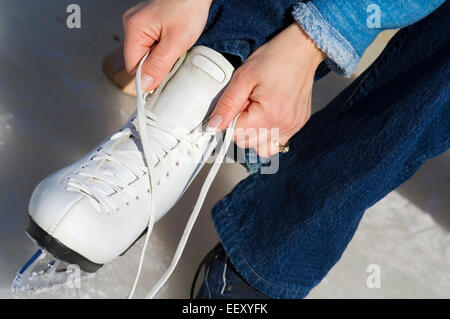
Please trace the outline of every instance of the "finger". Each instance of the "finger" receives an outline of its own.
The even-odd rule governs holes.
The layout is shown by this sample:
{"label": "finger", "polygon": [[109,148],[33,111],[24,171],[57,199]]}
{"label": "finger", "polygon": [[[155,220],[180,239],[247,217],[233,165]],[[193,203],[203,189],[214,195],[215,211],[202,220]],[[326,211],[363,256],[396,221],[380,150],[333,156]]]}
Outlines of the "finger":
{"label": "finger", "polygon": [[267,143],[271,138],[272,132],[273,130],[266,127],[268,125],[264,124],[258,125],[250,124],[248,123],[253,123],[252,121],[247,119],[250,117],[251,112],[243,111],[238,121],[242,116],[244,122],[246,125],[244,128],[240,126],[235,129],[235,134],[234,138],[235,142],[239,147],[244,148],[256,148],[259,144],[263,143]]}
{"label": "finger", "polygon": [[289,139],[295,134],[288,134],[290,135],[286,135],[279,138],[281,139],[279,139],[277,144],[279,145],[277,146],[285,146],[289,143]]}
{"label": "finger", "polygon": [[296,118],[293,126],[288,124],[288,130],[280,130],[279,139],[274,139],[278,144],[282,146],[287,145],[289,141],[305,124],[308,120],[311,114],[311,105],[312,91],[310,90],[306,97],[306,102],[303,97],[299,96],[296,103],[297,107],[302,109],[304,111],[298,112],[294,118]]}
{"label": "finger", "polygon": [[261,143],[266,143],[270,138],[269,129],[261,128],[257,129],[253,128],[246,129],[238,128],[235,131],[234,140],[237,145],[242,148],[255,148]]}
{"label": "finger", "polygon": [[267,116],[262,106],[257,102],[251,102],[245,111],[243,111],[237,121],[236,126],[235,134],[234,138],[236,143],[243,148],[253,148],[257,147],[258,143],[262,142],[266,143],[269,138],[271,133],[270,125],[271,123],[267,120]]}
{"label": "finger", "polygon": [[287,145],[291,136],[292,135],[286,134],[281,134],[280,136],[280,130],[275,128],[273,128],[270,132],[270,137],[268,141],[267,145],[260,145],[258,146],[262,149],[258,151],[261,155],[265,155],[269,157],[274,155],[280,152],[280,146],[282,146]]}
{"label": "finger", "polygon": [[148,35],[146,32],[142,32],[143,26],[140,18],[135,15],[146,6],[147,2],[143,2],[136,5],[126,11],[123,15],[122,20],[125,34],[124,47],[124,57],[126,69],[130,74],[134,74],[140,61],[157,39]]}
{"label": "finger", "polygon": [[280,146],[284,146],[288,144],[289,140],[292,136],[293,135],[285,135],[278,138],[273,138],[269,139],[267,143],[261,143],[255,148],[257,152],[260,157],[270,157],[275,155],[280,152]]}
{"label": "finger", "polygon": [[230,83],[220,98],[213,113],[210,118],[208,126],[222,130],[228,127],[228,125],[232,122],[239,112],[245,109],[248,104],[249,97],[255,85],[250,81],[248,77],[244,76],[238,70],[233,77]]}
{"label": "finger", "polygon": [[132,31],[128,31],[130,32],[126,32],[124,44],[124,57],[126,69],[130,74],[134,74],[140,61],[148,51],[150,47],[154,44],[155,40],[147,37],[143,38]]}
{"label": "finger", "polygon": [[162,37],[161,41],[154,46],[151,51],[148,58],[147,58],[142,67],[142,86],[145,91],[150,91],[158,87],[171,70],[174,65],[180,57],[186,50],[180,47],[179,43],[175,37],[167,36]]}
{"label": "finger", "polygon": [[303,112],[299,112],[298,118],[295,122],[295,126],[290,128],[288,131],[280,132],[280,145],[286,145],[291,138],[302,129],[309,119],[311,115],[311,107],[312,91],[310,91],[306,98],[306,102],[301,98],[298,99],[297,106],[303,108]]}
{"label": "finger", "polygon": [[279,151],[278,143],[274,142],[274,141],[270,139],[265,143],[260,143],[255,149],[259,157],[264,158],[268,158],[278,153]]}
{"label": "finger", "polygon": [[265,120],[265,113],[263,107],[257,102],[251,101],[253,102],[249,102],[244,112],[242,112],[238,119],[236,123],[236,127],[245,130],[252,129],[256,129],[262,127],[267,127],[267,124]]}

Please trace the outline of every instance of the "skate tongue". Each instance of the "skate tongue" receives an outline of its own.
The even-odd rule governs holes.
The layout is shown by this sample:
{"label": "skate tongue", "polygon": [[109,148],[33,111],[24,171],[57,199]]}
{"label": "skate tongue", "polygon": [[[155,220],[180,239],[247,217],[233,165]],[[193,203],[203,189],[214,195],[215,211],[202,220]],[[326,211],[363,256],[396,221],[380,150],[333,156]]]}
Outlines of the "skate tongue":
{"label": "skate tongue", "polygon": [[205,47],[196,47],[187,54],[183,61],[179,61],[174,67],[173,74],[166,82],[162,84],[164,87],[156,97],[157,101],[153,106],[152,112],[156,114],[161,121],[163,125],[185,134],[189,132],[207,120],[212,111],[223,88],[230,78],[233,71],[233,67],[222,55],[215,51]]}

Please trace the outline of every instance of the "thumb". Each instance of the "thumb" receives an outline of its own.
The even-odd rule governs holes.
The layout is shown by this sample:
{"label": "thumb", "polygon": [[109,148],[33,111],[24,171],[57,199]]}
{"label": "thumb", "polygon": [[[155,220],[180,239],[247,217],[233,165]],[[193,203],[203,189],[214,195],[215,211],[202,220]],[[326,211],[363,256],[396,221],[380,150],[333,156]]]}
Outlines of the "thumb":
{"label": "thumb", "polygon": [[185,50],[179,47],[177,41],[173,38],[166,36],[152,48],[148,57],[144,63],[143,62],[141,80],[144,91],[150,91],[158,87],[171,70],[173,66]]}
{"label": "thumb", "polygon": [[241,73],[236,73],[220,98],[210,118],[208,125],[208,127],[216,128],[218,130],[225,130],[237,115],[240,112],[248,105],[249,97],[252,92],[254,84],[245,77],[241,76]]}

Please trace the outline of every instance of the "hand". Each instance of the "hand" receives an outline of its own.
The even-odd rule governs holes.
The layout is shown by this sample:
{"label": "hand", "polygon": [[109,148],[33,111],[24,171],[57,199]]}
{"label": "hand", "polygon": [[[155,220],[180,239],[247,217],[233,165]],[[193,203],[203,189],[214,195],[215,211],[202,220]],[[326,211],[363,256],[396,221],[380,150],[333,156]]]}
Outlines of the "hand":
{"label": "hand", "polygon": [[[292,136],[301,129],[311,115],[311,98],[313,81],[316,68],[325,57],[312,41],[297,24],[292,24],[270,41],[256,50],[234,74],[230,83],[221,97],[210,119],[209,126],[216,127],[221,130],[225,129],[240,111],[241,114],[236,124],[235,142],[238,146],[244,148],[254,148],[261,157],[269,157],[279,151],[279,145],[285,145]],[[279,136],[261,134],[260,128],[272,129],[279,128]],[[253,130],[258,130],[256,134],[248,134]]]}
{"label": "hand", "polygon": [[142,85],[145,92],[157,88],[170,71],[177,59],[193,46],[200,36],[205,26],[212,0],[150,0],[139,4],[127,10],[123,16],[123,22],[125,33],[124,55],[126,68],[129,73],[134,74],[141,59],[151,49],[151,53],[142,68]]}

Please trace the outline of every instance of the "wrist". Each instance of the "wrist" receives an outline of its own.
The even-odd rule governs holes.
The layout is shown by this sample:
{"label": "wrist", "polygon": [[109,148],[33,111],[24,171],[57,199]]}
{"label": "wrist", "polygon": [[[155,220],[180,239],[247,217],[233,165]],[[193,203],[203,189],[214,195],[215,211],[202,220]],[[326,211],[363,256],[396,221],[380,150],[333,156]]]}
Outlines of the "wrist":
{"label": "wrist", "polygon": [[296,39],[292,42],[294,42],[296,46],[296,50],[299,50],[302,54],[308,58],[312,64],[316,67],[326,58],[326,55],[316,44],[301,27],[301,26],[296,23],[292,23],[288,28],[287,31],[292,33],[292,36]]}

